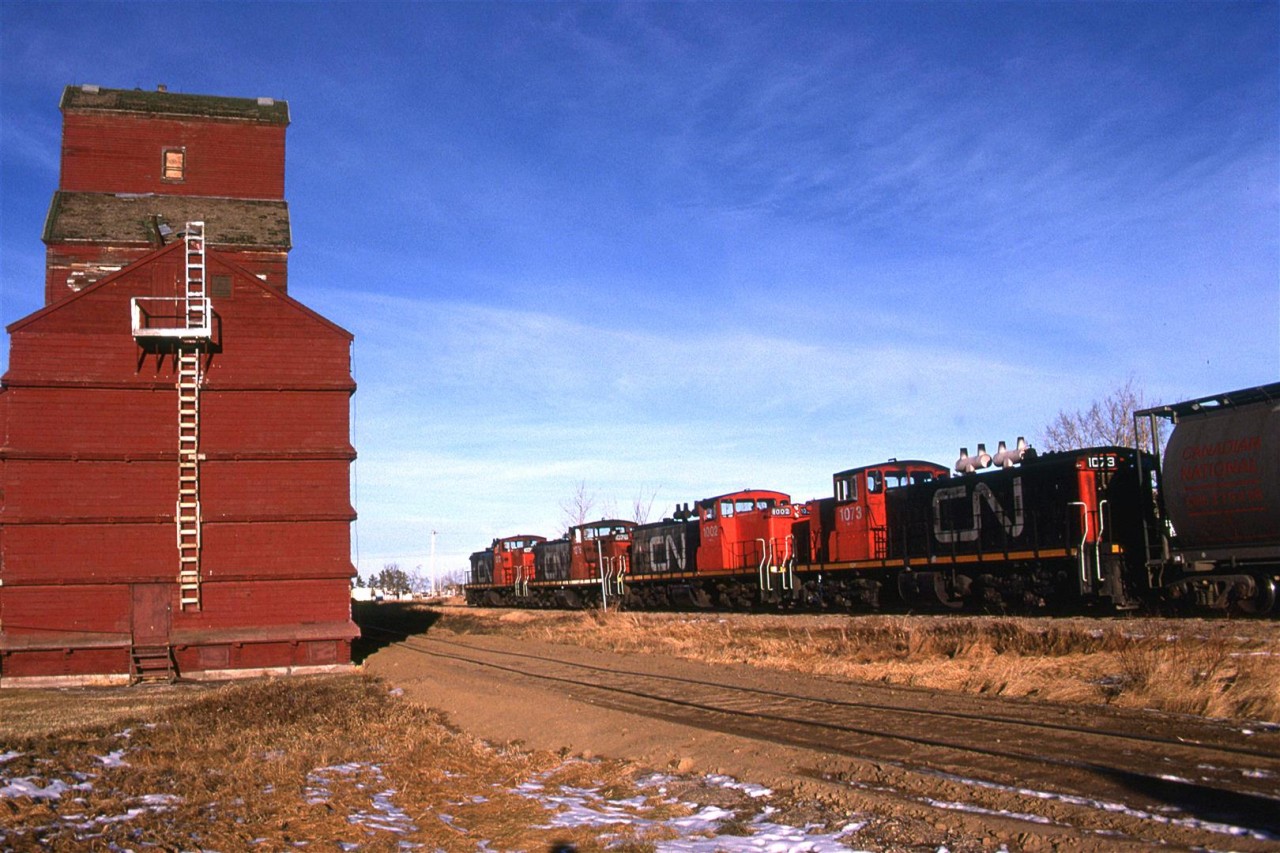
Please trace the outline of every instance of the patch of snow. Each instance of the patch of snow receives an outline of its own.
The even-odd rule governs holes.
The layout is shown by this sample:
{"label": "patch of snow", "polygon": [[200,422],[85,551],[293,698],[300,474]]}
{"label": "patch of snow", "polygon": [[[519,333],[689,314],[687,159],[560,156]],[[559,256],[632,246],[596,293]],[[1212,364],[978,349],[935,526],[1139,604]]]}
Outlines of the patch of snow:
{"label": "patch of snow", "polygon": [[182,798],[176,795],[166,794],[147,794],[136,799],[144,805],[156,807],[174,805],[181,802]]}
{"label": "patch of snow", "polygon": [[770,789],[759,785],[740,782],[728,776],[717,774],[713,774],[704,777],[707,783],[718,787],[739,790],[752,798],[759,798],[769,796],[774,792]]}
{"label": "patch of snow", "polygon": [[[543,828],[582,828],[627,827],[648,837],[674,832],[678,838],[653,843],[656,853],[847,853],[852,849],[840,840],[862,829],[865,822],[849,823],[836,832],[822,833],[815,826],[796,827],[776,823],[768,819],[777,809],[763,805],[749,822],[744,823],[737,812],[715,805],[700,806],[693,814],[661,819],[649,817],[654,808],[653,797],[637,796],[621,799],[607,799],[596,790],[566,786],[553,793],[541,782],[530,781],[518,786],[517,792],[555,810]],[[717,774],[702,778],[708,786],[738,790],[754,801],[773,793],[762,786],[743,783],[727,776]],[[677,801],[666,796],[671,777],[656,774],[637,781],[640,788],[657,790],[662,806],[676,805]],[[719,831],[731,821],[736,835],[719,835]]]}
{"label": "patch of snow", "polygon": [[53,779],[44,784],[38,781],[39,777],[29,776],[9,779],[0,781],[5,783],[0,788],[0,799],[27,797],[32,799],[59,800],[66,792],[78,790],[89,790],[92,786],[86,782],[79,782],[75,784],[70,784],[60,779]]}
{"label": "patch of snow", "polygon": [[113,751],[104,756],[94,756],[104,767],[111,768],[117,768],[130,766],[122,759],[126,751],[122,749]]}
{"label": "patch of snow", "polygon": [[397,791],[393,788],[384,788],[386,780],[381,768],[375,764],[356,762],[319,768],[309,773],[304,794],[305,802],[312,805],[328,802],[332,796],[330,787],[338,777],[347,777],[358,791],[368,791],[369,787],[360,777],[371,778],[379,789],[371,795],[371,810],[357,812],[347,816],[348,822],[369,829],[400,834],[417,830],[417,826],[407,814],[395,804],[393,799]]}
{"label": "patch of snow", "polygon": [[1060,825],[1046,817],[1027,813],[1021,813],[1004,810],[993,810],[970,804],[951,801],[942,801],[929,798],[921,798],[921,801],[933,807],[948,810],[958,811],[980,815],[1008,817],[1024,821],[1046,825]]}
{"label": "patch of snow", "polygon": [[[1168,825],[1185,827],[1213,833],[1262,841],[1280,841],[1280,836],[1266,831],[1190,817],[1176,817],[1136,808],[1120,803],[1079,796],[1005,785],[985,780],[979,780],[939,771],[932,771],[930,775],[964,785],[988,789],[1048,801],[1054,801],[1105,812],[1123,814],[1133,818]],[[999,811],[991,813],[1013,817],[1022,817],[1012,812]],[[855,783],[847,783],[854,787],[865,787]]]}

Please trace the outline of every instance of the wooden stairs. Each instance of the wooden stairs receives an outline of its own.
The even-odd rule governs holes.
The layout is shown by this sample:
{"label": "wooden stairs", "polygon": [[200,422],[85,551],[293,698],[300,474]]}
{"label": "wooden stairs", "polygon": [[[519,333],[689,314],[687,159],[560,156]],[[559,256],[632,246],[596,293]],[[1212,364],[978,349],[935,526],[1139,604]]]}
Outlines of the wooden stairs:
{"label": "wooden stairs", "polygon": [[135,646],[131,647],[130,666],[131,684],[148,683],[174,683],[177,679],[177,672],[171,647],[166,645],[152,645],[148,646]]}

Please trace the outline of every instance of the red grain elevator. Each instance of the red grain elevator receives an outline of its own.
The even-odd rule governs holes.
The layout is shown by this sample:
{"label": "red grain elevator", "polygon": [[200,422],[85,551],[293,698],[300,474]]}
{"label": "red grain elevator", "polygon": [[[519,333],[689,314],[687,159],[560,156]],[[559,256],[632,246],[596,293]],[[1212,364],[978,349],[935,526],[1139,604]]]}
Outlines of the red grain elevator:
{"label": "red grain elevator", "polygon": [[9,325],[10,361],[0,388],[0,686],[120,682],[145,678],[223,678],[263,673],[318,672],[350,667],[350,643],[358,633],[350,618],[350,467],[356,455],[349,438],[351,334],[287,295],[287,254],[292,244],[283,178],[288,107],[284,101],[77,86],[64,91],[61,175],[45,225],[46,307]]}

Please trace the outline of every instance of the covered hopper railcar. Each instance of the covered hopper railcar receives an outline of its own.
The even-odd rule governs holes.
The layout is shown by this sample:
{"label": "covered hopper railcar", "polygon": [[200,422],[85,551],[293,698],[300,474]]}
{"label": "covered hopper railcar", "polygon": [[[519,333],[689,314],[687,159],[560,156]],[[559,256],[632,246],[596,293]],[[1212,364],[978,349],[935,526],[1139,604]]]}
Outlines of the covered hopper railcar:
{"label": "covered hopper railcar", "polygon": [[[1143,472],[1149,477],[1157,466],[1161,474],[1153,518],[1148,530],[1146,562],[1152,583],[1166,599],[1214,609],[1233,608],[1250,614],[1274,611],[1280,578],[1280,382],[1265,385],[1143,410],[1134,416],[1152,449],[1155,464]],[[1161,456],[1159,448],[1162,425],[1174,427]]]}

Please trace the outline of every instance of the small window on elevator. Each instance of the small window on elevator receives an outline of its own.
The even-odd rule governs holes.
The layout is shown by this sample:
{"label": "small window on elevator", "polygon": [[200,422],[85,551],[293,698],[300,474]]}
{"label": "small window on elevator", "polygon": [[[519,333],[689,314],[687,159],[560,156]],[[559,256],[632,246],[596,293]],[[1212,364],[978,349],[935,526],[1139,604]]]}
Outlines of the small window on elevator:
{"label": "small window on elevator", "polygon": [[213,275],[210,280],[210,297],[226,299],[232,297],[232,277],[229,275]]}
{"label": "small window on elevator", "polygon": [[163,150],[162,175],[164,181],[180,182],[185,179],[185,148],[167,148]]}

